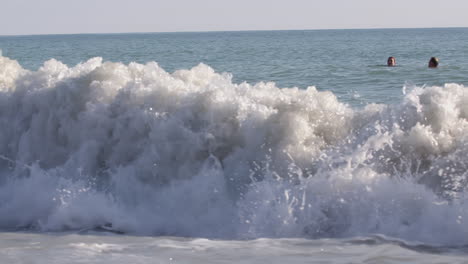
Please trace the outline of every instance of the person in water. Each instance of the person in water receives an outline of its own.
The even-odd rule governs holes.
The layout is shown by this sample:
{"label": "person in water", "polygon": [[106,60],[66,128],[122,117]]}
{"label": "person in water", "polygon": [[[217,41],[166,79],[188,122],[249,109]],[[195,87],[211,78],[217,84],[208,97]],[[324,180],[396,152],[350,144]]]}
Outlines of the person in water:
{"label": "person in water", "polygon": [[395,57],[391,56],[393,57],[389,57],[387,60],[387,66],[391,67],[396,66],[396,61]]}
{"label": "person in water", "polygon": [[429,61],[428,66],[430,68],[437,68],[439,63],[439,61],[437,57],[431,57]]}

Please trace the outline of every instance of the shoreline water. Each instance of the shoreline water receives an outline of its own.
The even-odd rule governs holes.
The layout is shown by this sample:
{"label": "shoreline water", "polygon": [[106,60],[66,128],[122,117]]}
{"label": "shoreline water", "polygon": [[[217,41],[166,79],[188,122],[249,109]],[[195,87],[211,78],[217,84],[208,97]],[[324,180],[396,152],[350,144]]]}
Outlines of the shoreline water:
{"label": "shoreline water", "polygon": [[[203,254],[201,262],[216,258],[227,248],[240,246],[248,259],[253,251],[266,249],[264,262],[303,261],[313,257],[307,249],[328,245],[330,250],[344,249],[344,256],[357,256],[355,262],[375,259],[398,262],[400,254],[409,254],[409,261],[461,261],[459,256],[466,256],[468,210],[466,206],[468,154],[467,62],[463,59],[466,29],[401,31],[311,32],[180,34],[161,37],[143,35],[38,37],[33,41],[11,38],[0,38],[3,55],[0,59],[0,155],[5,158],[0,161],[0,229],[7,230],[28,226],[39,232],[31,237],[47,245],[36,252],[47,252],[48,232],[56,231],[63,242],[74,236],[73,244],[80,244],[83,237],[66,232],[103,226],[127,234],[156,236],[150,238],[100,233],[86,242],[83,249],[50,247],[49,254],[88,254],[107,263],[122,252],[155,257],[151,247],[139,252],[135,246],[149,239],[156,240],[155,247],[166,239],[156,235],[214,239],[212,249],[196,253]],[[8,256],[24,257],[29,251],[27,243],[16,251],[15,236],[24,243],[32,234],[1,232],[1,238],[14,237],[4,245]],[[441,57],[441,67],[435,70],[427,69],[428,54]],[[376,66],[385,63],[389,53],[395,56],[400,67],[391,68]],[[290,251],[273,259],[268,256],[278,243]],[[435,38],[447,41],[443,48],[423,41]],[[174,248],[192,243],[171,238],[176,241]],[[340,263],[332,253],[324,261]],[[225,257],[237,258],[229,248]],[[112,244],[109,251],[100,244]],[[352,240],[362,241],[354,248]]]}
{"label": "shoreline water", "polygon": [[0,233],[2,240],[0,244],[0,257],[9,263],[38,262],[47,261],[51,263],[80,263],[84,262],[103,263],[127,263],[131,262],[146,263],[237,263],[277,263],[287,261],[291,263],[317,262],[330,263],[358,263],[371,262],[400,263],[404,262],[419,263],[439,263],[443,262],[458,263],[464,263],[466,257],[461,252],[466,251],[433,248],[425,246],[408,247],[371,238],[357,238],[353,240],[337,240],[329,239],[315,240],[293,239],[260,239],[245,241],[229,241],[200,239],[161,237],[135,237],[108,235],[42,234]]}

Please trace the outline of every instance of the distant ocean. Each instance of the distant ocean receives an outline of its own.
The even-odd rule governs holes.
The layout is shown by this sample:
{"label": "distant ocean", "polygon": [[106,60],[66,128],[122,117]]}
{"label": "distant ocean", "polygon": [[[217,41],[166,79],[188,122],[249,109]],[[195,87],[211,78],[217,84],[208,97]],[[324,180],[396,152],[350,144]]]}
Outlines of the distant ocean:
{"label": "distant ocean", "polygon": [[[225,32],[0,36],[0,262],[11,263],[385,263],[465,263],[468,255],[468,157],[468,65],[468,28],[394,29]],[[441,62],[437,69],[429,69],[426,64],[433,55]],[[396,57],[397,67],[385,67],[388,56]]]}

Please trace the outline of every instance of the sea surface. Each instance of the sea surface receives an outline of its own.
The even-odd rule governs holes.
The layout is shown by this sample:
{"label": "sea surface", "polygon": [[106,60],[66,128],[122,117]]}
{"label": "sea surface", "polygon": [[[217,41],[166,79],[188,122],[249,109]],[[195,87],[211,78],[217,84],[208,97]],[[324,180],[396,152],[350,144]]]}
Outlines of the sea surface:
{"label": "sea surface", "polygon": [[[468,263],[468,87],[468,28],[442,28],[438,29],[396,29],[156,33],[13,36],[0,36],[0,262],[11,263]],[[426,64],[433,55],[439,58],[440,66],[431,70]],[[386,67],[388,56],[396,57],[397,67]]]}

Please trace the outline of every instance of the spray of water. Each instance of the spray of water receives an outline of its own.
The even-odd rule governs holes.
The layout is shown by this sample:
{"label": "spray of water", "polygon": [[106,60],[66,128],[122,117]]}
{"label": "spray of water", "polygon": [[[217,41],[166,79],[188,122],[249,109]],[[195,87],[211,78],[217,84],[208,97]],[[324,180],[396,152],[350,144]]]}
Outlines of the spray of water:
{"label": "spray of water", "polygon": [[456,84],[407,90],[404,99],[397,105],[369,105],[362,109],[354,109],[338,101],[332,92],[318,92],[313,86],[307,89],[279,88],[274,83],[234,84],[229,74],[215,72],[209,66],[201,64],[191,69],[167,73],[154,62],[144,64],[103,62],[101,58],[94,58],[70,68],[57,60],[49,60],[37,71],[24,70],[16,61],[0,56],[0,227],[4,229],[29,228],[46,231],[75,230],[101,228],[137,234],[233,238],[284,237],[345,237],[374,234],[440,244],[467,244],[468,234],[466,197],[467,187],[467,161],[468,101],[467,88]]}

